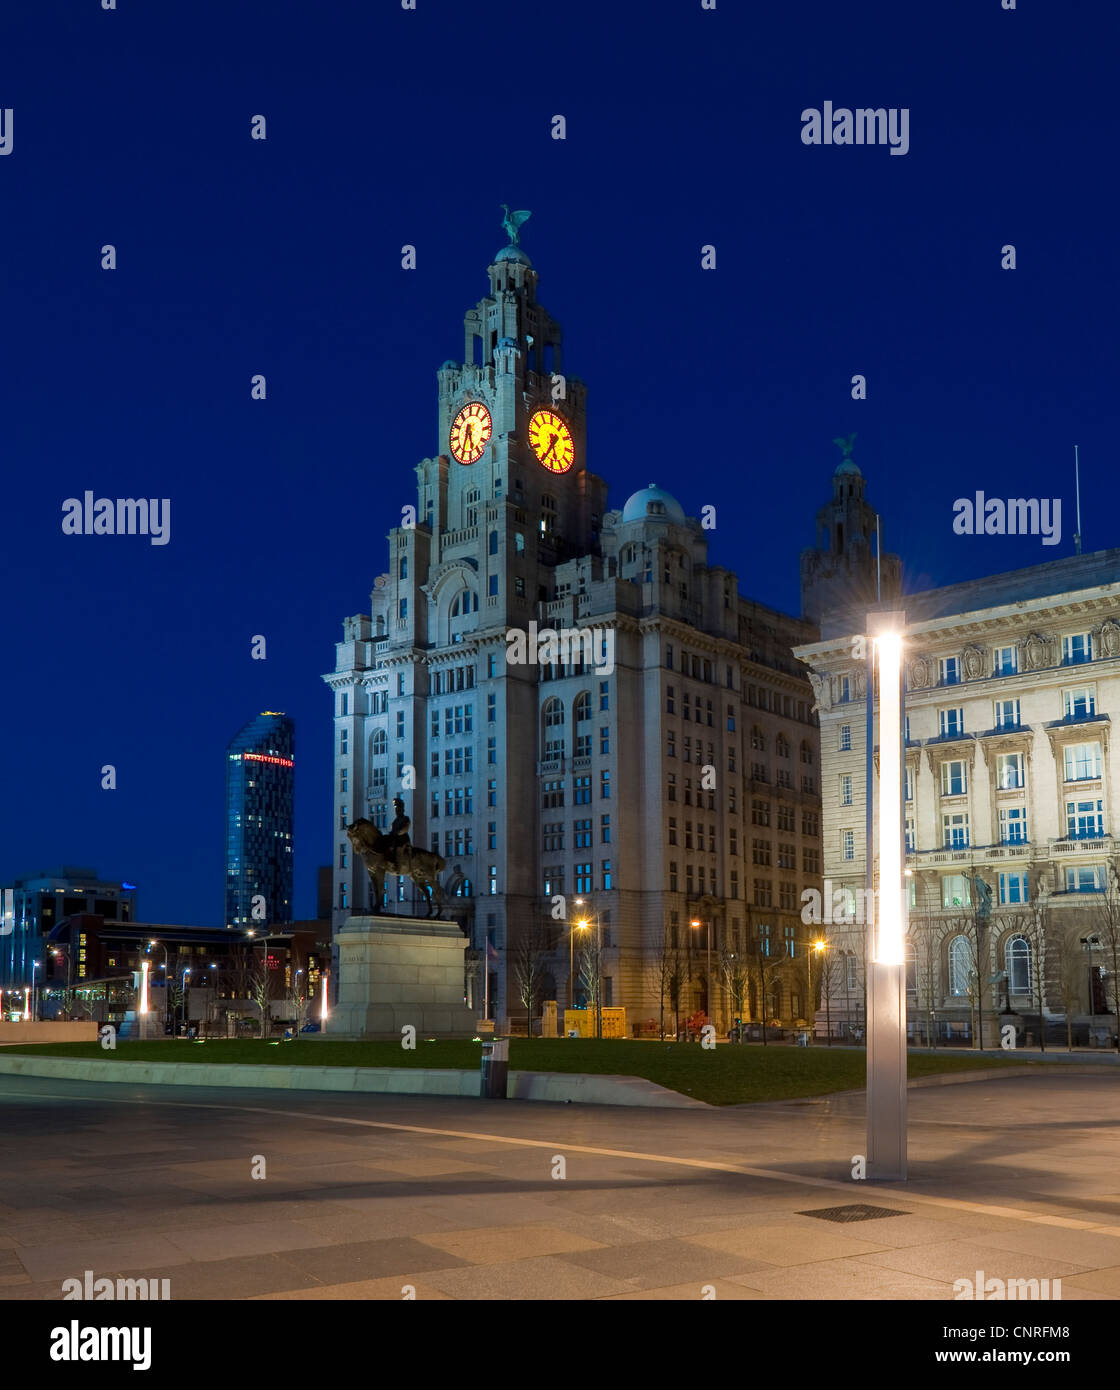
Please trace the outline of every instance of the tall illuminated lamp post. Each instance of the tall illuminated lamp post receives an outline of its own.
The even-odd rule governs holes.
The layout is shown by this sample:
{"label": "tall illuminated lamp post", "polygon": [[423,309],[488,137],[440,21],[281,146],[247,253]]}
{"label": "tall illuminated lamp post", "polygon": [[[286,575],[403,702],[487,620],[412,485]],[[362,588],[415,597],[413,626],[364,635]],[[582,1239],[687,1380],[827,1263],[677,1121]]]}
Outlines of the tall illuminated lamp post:
{"label": "tall illuminated lamp post", "polygon": [[[867,903],[878,903],[875,911],[868,914],[867,1043],[867,1154],[869,1179],[904,1180],[907,1175],[907,1072],[905,962],[906,910],[903,886],[903,737],[902,656],[905,613],[899,610],[869,613],[867,661]],[[879,788],[876,847],[874,836],[874,701],[876,669],[879,683]],[[878,849],[879,893],[874,896],[874,848]]]}
{"label": "tall illuminated lamp post", "polygon": [[[824,962],[823,953],[829,945],[822,937],[813,944],[813,949],[821,959],[821,972],[819,976],[825,996],[826,1012],[826,1031],[827,1045],[831,1046],[830,994],[831,986],[831,962]],[[814,1008],[814,1001],[810,984],[810,1008]]]}
{"label": "tall illuminated lamp post", "polygon": [[[714,1012],[714,990],[711,972],[711,921],[709,916],[707,924],[706,965],[707,1020],[711,1023]],[[700,919],[693,918],[690,922],[691,928],[697,930],[703,925]]]}

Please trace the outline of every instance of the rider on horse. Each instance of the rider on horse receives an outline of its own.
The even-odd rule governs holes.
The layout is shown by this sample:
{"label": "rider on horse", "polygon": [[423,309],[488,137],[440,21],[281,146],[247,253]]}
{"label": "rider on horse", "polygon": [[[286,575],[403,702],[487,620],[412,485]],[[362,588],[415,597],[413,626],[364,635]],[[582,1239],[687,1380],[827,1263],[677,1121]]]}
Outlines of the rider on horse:
{"label": "rider on horse", "polygon": [[384,838],[384,852],[392,857],[394,870],[399,872],[401,850],[412,845],[409,834],[410,818],[406,815],[403,800],[398,796],[393,803],[396,814],[388,833]]}

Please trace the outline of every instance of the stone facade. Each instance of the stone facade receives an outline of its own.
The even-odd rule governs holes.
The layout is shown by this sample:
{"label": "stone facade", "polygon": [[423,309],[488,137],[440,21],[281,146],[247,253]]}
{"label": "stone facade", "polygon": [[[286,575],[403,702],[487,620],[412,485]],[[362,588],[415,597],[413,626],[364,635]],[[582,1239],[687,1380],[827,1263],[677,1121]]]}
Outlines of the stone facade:
{"label": "stone facade", "polygon": [[[458,919],[491,978],[466,984],[471,1000],[499,1019],[524,1015],[516,980],[518,959],[536,942],[545,951],[537,998],[568,1004],[572,934],[583,919],[590,925],[578,943],[602,940],[605,1005],[624,1005],[631,1021],[659,1017],[658,963],[671,948],[683,958],[682,1014],[709,1005],[704,973],[711,922],[715,1012],[726,1023],[732,1003],[718,964],[723,953],[746,953],[762,933],[777,958],[789,942],[794,962],[775,971],[782,1021],[806,1012],[799,893],[819,879],[818,735],[809,684],[791,649],[817,636],[816,626],[740,597],[735,573],[709,562],[707,529],[652,483],[614,511],[607,509],[607,483],[586,470],[587,389],[563,371],[561,328],[536,301],[537,274],[521,248],[509,245],[488,268],[489,294],[466,314],[464,362],[445,362],[437,377],[437,454],[417,465],[417,501],[389,536],[389,567],[374,583],[370,613],[347,618],[331,674],[335,750],[334,929],[354,912],[373,911],[365,868],[352,860],[344,826],[361,815],[387,827],[395,794],[406,800],[413,841],[446,857],[447,914]],[[575,462],[560,474],[541,466],[530,446],[530,418],[539,410],[555,411],[570,428]],[[448,435],[460,409],[482,402],[493,420],[488,446],[472,464],[454,461]],[[390,879],[383,908],[411,912],[411,885]],[[533,642],[548,631],[582,634],[574,649],[557,651]]]}
{"label": "stone facade", "polygon": [[[1040,1009],[1049,1031],[1063,1036],[1067,1014],[1082,1041],[1092,1033],[1111,1033],[1120,935],[1115,816],[1120,754],[1111,739],[1112,718],[1120,712],[1120,549],[1079,556],[905,597],[906,833],[910,928],[909,1007],[913,1036],[975,1033],[981,996],[988,1044],[1002,1015],[1038,1034]],[[866,686],[863,664],[852,654],[858,616],[824,616],[825,640],[798,649],[819,694],[822,749],[825,879],[834,894],[833,915],[865,885]],[[862,1023],[865,927],[857,923],[829,924],[831,1014],[840,1029]],[[977,932],[977,874],[992,892],[990,921]]]}

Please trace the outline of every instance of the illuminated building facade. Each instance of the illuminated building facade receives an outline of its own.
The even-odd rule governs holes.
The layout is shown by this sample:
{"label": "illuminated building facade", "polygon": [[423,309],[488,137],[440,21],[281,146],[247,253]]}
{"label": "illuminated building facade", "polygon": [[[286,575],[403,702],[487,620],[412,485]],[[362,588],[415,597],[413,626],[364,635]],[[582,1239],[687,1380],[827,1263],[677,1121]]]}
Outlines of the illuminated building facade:
{"label": "illuminated building facade", "polygon": [[[0,988],[31,984],[34,961],[40,961],[39,982],[50,965],[44,956],[46,937],[63,918],[82,913],[95,914],[108,920],[127,922],[134,921],[136,885],[126,881],[102,881],[93,868],[64,866],[15,880],[13,886],[0,888]],[[75,958],[72,966],[76,976],[84,977],[86,961]]]}
{"label": "illuminated building facade", "polygon": [[[709,524],[689,515],[670,492],[651,483],[611,511],[605,481],[587,468],[587,387],[563,370],[561,329],[536,299],[538,275],[520,245],[510,242],[488,265],[488,294],[465,314],[463,359],[439,368],[435,454],[416,465],[416,500],[389,535],[388,568],[375,579],[368,612],[345,618],[334,670],[323,677],[332,692],[334,737],[334,925],[385,905],[370,902],[369,876],[349,845],[345,827],[361,816],[388,830],[397,794],[405,801],[413,843],[444,856],[448,910],[465,928],[490,980],[468,987],[469,1002],[499,1019],[526,1015],[518,979],[526,948],[546,947],[537,1000],[580,998],[579,951],[594,938],[602,942],[602,1004],[626,1007],[628,1025],[660,1016],[656,965],[670,953],[679,964],[681,1015],[704,1008],[725,1025],[733,1011],[720,960],[762,943],[787,965],[766,975],[765,996],[741,1009],[794,1019],[807,1013],[800,892],[819,881],[818,737],[810,687],[790,648],[816,637],[816,626],[742,598],[735,574],[709,560]],[[388,878],[384,887],[392,912],[412,912],[409,881]],[[548,647],[547,633],[581,633],[576,645]],[[714,979],[706,980],[709,929]]]}

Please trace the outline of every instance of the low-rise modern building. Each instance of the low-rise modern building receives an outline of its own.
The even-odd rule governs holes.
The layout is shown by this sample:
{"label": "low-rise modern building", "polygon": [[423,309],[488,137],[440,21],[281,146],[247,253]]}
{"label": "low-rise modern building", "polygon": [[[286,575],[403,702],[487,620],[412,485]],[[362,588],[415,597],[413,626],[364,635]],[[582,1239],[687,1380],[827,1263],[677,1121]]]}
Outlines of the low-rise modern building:
{"label": "low-rise modern building", "polygon": [[321,997],[322,972],[329,967],[329,947],[321,922],[300,922],[281,928],[250,929],[237,935],[224,928],[114,921],[95,914],[77,913],[60,921],[48,934],[43,949],[44,969],[39,977],[41,1017],[76,1016],[115,1022],[137,1008],[143,968],[147,965],[152,1011],[170,1022],[177,1014],[181,1021],[219,1023],[226,1013],[253,1016],[264,990],[274,1017],[287,1017],[301,994],[309,1001]]}
{"label": "low-rise modern building", "polygon": [[[95,914],[109,920],[128,922],[135,918],[136,884],[120,880],[102,880],[93,868],[62,866],[15,880],[13,886],[0,888],[0,987],[9,988],[33,984],[33,975],[41,984],[46,963],[43,954],[45,938],[62,918],[78,913]],[[85,978],[86,961],[74,962],[80,977]]]}

